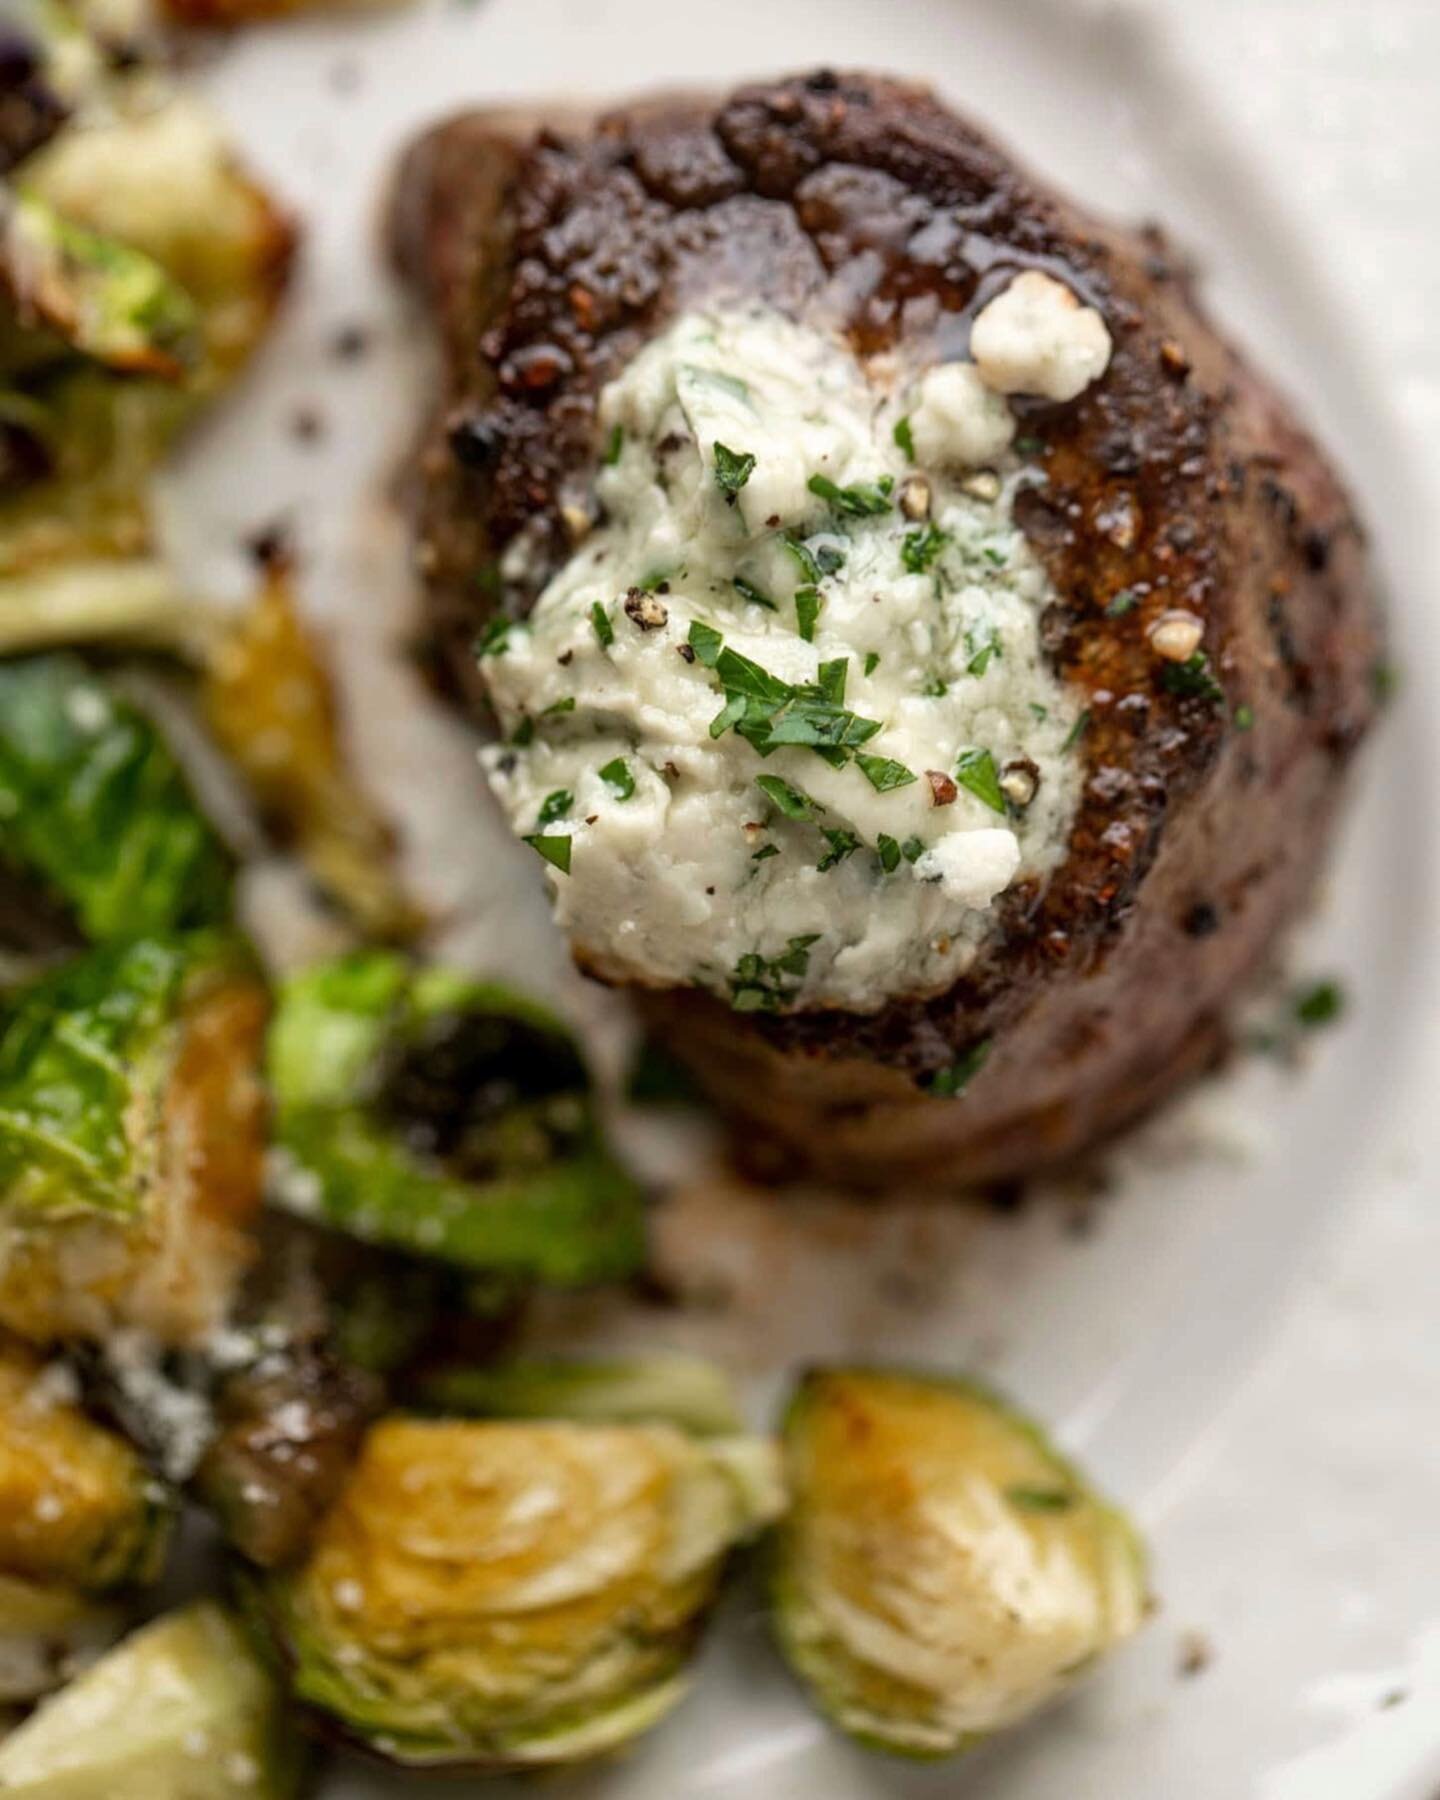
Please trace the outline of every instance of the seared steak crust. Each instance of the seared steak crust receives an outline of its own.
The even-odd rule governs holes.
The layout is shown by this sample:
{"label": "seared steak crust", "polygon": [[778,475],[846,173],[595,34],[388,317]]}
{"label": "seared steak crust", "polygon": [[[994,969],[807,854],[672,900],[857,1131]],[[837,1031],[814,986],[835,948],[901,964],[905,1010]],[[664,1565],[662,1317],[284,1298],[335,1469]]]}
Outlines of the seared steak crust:
{"label": "seared steak crust", "polygon": [[[645,995],[648,1010],[727,1107],[808,1163],[850,1180],[972,1181],[1014,1174],[1073,1153],[1153,1102],[1222,1046],[1224,1008],[1306,900],[1332,819],[1342,767],[1370,724],[1378,626],[1360,529],[1337,479],[1287,408],[1198,313],[1187,277],[1157,232],[1127,233],[1084,217],[923,90],[872,77],[823,74],[746,88],[720,103],[685,98],[626,109],[585,128],[532,131],[513,115],[470,114],[422,139],[402,171],[393,218],[398,258],[435,313],[445,355],[445,400],[418,463],[419,554],[436,638],[477,700],[470,639],[496,607],[522,616],[571,549],[597,459],[596,395],[644,343],[687,305],[729,294],[757,295],[798,316],[840,326],[862,352],[927,360],[964,353],[973,316],[1022,268],[1056,272],[1104,316],[1116,348],[1105,378],[1068,405],[1021,402],[1023,445],[1048,477],[1017,513],[1059,596],[1042,623],[1043,643],[1060,674],[1084,691],[1086,786],[1065,863],[1048,882],[1010,889],[988,948],[952,990],[857,1015],[826,1011],[743,1018],[692,989]],[[1149,629],[1175,607],[1204,620],[1204,661],[1182,669],[1157,655]],[[988,1042],[990,1056],[959,1102],[931,1100],[917,1084]]]}

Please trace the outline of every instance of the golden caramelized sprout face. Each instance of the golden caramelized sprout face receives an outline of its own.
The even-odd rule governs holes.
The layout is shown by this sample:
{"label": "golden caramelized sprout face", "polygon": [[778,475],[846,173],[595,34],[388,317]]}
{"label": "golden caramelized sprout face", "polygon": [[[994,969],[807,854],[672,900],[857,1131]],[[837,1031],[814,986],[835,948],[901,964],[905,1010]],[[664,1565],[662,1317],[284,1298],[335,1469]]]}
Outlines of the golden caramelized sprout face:
{"label": "golden caramelized sprout face", "polygon": [[961,1383],[867,1371],[832,1371],[809,1376],[791,1407],[784,1440],[793,1509],[780,1534],[776,1563],[776,1623],[785,1653],[824,1710],[841,1728],[876,1747],[917,1756],[941,1756],[1027,1715],[1059,1692],[1073,1674],[1140,1625],[1147,1601],[1141,1547],[1126,1519],[1095,1496],[1074,1468],[1049,1448],[1035,1428],[984,1392]]}
{"label": "golden caramelized sprout face", "polygon": [[155,1578],[164,1550],[170,1514],[166,1496],[132,1448],[119,1436],[95,1423],[55,1386],[40,1359],[23,1346],[0,1339],[0,1575],[92,1595]]}
{"label": "golden caramelized sprout face", "polygon": [[321,1527],[304,1569],[266,1585],[261,1603],[291,1665],[296,1694],[347,1734],[402,1765],[515,1766],[567,1762],[612,1749],[658,1720],[683,1693],[685,1659],[715,1593],[726,1552],[759,1523],[754,1495],[732,1473],[726,1454],[668,1427],[516,1422],[456,1423],[391,1419],[373,1428],[345,1494]]}

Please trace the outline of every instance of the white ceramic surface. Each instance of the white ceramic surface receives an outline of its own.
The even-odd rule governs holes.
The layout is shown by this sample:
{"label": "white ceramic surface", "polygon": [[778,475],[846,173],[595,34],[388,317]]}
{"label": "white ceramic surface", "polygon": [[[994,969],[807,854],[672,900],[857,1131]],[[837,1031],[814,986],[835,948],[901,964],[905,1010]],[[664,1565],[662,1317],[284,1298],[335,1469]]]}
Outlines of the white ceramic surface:
{"label": "white ceramic surface", "polygon": [[[1440,1141],[1426,1080],[1440,1068],[1435,947],[1435,530],[1413,425],[1440,419],[1440,360],[1427,331],[1440,260],[1426,242],[1437,164],[1425,84],[1440,80],[1440,36],[1422,0],[1298,0],[1095,6],[1073,0],[767,0],[437,0],[394,18],[258,32],[225,48],[200,76],[307,226],[307,256],[294,303],[257,377],[207,432],[175,485],[175,541],[204,586],[234,592],[243,580],[239,540],[258,523],[287,515],[304,554],[306,601],[339,629],[365,765],[406,817],[409,859],[457,954],[553,988],[603,1031],[614,1017],[565,973],[538,902],[533,862],[485,827],[469,745],[386,650],[401,634],[409,598],[401,533],[383,488],[416,417],[424,357],[375,250],[385,172],[405,138],[436,115],[479,98],[613,93],[830,60],[924,74],[1096,207],[1162,217],[1202,255],[1215,305],[1300,394],[1358,482],[1395,588],[1405,694],[1368,761],[1326,911],[1300,953],[1305,967],[1343,973],[1356,1004],[1300,1077],[1255,1063],[1160,1121],[1118,1160],[1118,1188],[1078,1236],[1074,1195],[1002,1220],[905,1207],[879,1221],[817,1196],[784,1214],[696,1181],[662,1220],[662,1253],[713,1304],[688,1319],[565,1310],[558,1325],[572,1335],[667,1336],[718,1348],[751,1377],[758,1418],[792,1357],[871,1351],[977,1363],[1048,1417],[1153,1531],[1164,1613],[1082,1696],[1028,1732],[946,1769],[896,1768],[842,1746],[818,1726],[777,1669],[749,1598],[740,1595],[709,1646],[696,1696],[623,1768],[550,1784],[574,1800],[928,1800],[976,1793],[1032,1800],[1433,1800],[1440,1777],[1440,1366],[1433,1315],[1440,1230],[1423,1204]],[[346,1767],[325,1800],[423,1791]],[[370,329],[372,354],[343,365],[328,350],[337,328],[356,321]],[[1214,1664],[1183,1679],[1176,1662],[1191,1633],[1204,1633]],[[319,409],[326,435],[303,445],[290,427],[298,407]]]}

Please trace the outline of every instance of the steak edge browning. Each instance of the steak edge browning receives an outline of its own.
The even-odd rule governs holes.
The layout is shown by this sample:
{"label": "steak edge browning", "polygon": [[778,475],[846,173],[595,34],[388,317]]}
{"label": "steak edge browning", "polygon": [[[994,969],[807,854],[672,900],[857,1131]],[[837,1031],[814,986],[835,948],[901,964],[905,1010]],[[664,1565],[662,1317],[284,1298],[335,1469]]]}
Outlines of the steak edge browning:
{"label": "steak edge browning", "polygon": [[[643,344],[690,304],[741,294],[844,331],[861,353],[936,359],[964,353],[974,315],[1023,268],[1051,271],[1102,312],[1115,345],[1108,373],[1074,403],[1020,402],[1021,428],[1048,480],[1016,512],[1058,595],[1040,625],[1053,666],[1085,696],[1084,789],[1066,860],[1043,887],[1022,882],[1002,896],[995,932],[966,976],[942,996],[894,1002],[870,1016],[827,1011],[743,1017],[694,988],[640,993],[648,1018],[742,1127],[752,1158],[774,1173],[789,1164],[853,1184],[965,1185],[1017,1176],[1068,1158],[1149,1108],[1224,1049],[1226,1012],[1308,900],[1335,818],[1345,766],[1371,723],[1380,627],[1360,526],[1337,478],[1289,408],[1198,312],[1187,273],[1157,231],[1126,232],[1081,214],[922,89],[868,76],[819,74],[744,88],[728,99],[662,98],[600,117],[477,111],[439,126],[409,152],[391,211],[395,255],[433,317],[444,357],[443,395],[410,481],[433,642],[473,712],[485,709],[469,645],[496,609],[522,617],[573,547],[567,520],[586,504],[597,458],[596,396]],[[1204,656],[1224,700],[1156,655],[1148,630],[1175,607],[1204,621]],[[991,1052],[959,1100],[932,1099],[921,1084],[985,1044]]]}

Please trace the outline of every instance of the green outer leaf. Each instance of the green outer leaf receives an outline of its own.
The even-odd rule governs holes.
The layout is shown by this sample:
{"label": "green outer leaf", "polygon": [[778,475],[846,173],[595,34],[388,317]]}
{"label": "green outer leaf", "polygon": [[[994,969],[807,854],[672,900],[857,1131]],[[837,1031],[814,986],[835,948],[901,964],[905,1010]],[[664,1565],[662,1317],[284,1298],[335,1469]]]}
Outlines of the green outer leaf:
{"label": "green outer leaf", "polygon": [[686,1354],[660,1353],[628,1359],[584,1359],[529,1360],[481,1366],[471,1365],[442,1370],[423,1379],[417,1391],[420,1404],[428,1409],[458,1417],[557,1418],[617,1424],[666,1423],[699,1437],[728,1436],[744,1430],[733,1381],[718,1365]]}
{"label": "green outer leaf", "polygon": [[149,720],[70,655],[51,655],[0,663],[0,882],[5,863],[55,894],[92,941],[218,924],[230,917],[233,862],[203,814],[170,747]]}
{"label": "green outer leaf", "polygon": [[95,1212],[127,1218],[143,1212],[154,1174],[158,1123],[177,1035],[177,1019],[189,984],[202,973],[242,959],[239,943],[221,934],[203,933],[190,938],[148,939],[93,950],[11,996],[0,1024],[0,1207],[16,1223]]}
{"label": "green outer leaf", "polygon": [[[398,954],[368,950],[303,972],[283,987],[267,1043],[267,1062],[276,1110],[275,1138],[302,1176],[279,1184],[276,1202],[358,1238],[479,1271],[494,1272],[565,1286],[622,1278],[642,1265],[645,1251],[641,1192],[609,1154],[593,1121],[577,1056],[575,1101],[582,1117],[575,1148],[547,1163],[475,1180],[463,1179],[408,1147],[402,1130],[377,1117],[369,1105],[379,1059],[430,1019],[469,1010],[515,1018],[570,1045],[569,1035],[544,1008],[502,989],[444,969],[417,970]],[[542,1127],[538,1108],[522,1101],[512,1115],[521,1136]]]}

